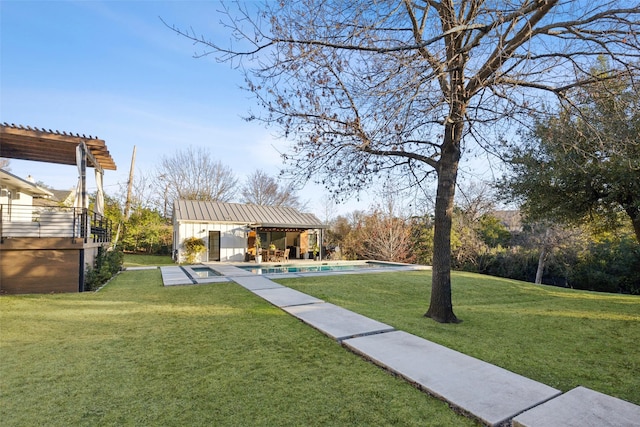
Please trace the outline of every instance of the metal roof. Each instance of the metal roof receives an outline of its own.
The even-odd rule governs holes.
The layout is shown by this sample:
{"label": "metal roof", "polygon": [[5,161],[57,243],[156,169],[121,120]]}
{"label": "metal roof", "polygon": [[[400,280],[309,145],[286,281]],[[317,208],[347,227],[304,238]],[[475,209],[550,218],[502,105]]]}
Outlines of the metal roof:
{"label": "metal roof", "polygon": [[[107,149],[105,141],[96,137],[42,129],[20,126],[4,123],[0,127],[0,157],[70,165],[76,165],[76,146],[82,142],[84,142],[100,167],[106,170],[116,170],[115,163]],[[88,165],[94,167],[90,160]]]}
{"label": "metal roof", "polygon": [[275,227],[308,229],[327,228],[313,213],[302,213],[295,209],[290,207],[263,206],[251,204],[228,203],[207,201],[177,200],[174,205],[174,216],[177,221],[186,222],[229,223],[237,223],[260,227]]}

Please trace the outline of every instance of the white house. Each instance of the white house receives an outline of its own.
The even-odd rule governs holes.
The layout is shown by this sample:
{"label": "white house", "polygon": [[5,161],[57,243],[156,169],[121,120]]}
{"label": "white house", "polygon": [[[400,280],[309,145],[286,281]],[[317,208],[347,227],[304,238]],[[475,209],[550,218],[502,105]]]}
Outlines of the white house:
{"label": "white house", "polygon": [[52,192],[42,188],[35,184],[33,180],[21,178],[12,174],[5,170],[0,169],[0,224],[2,224],[2,237],[12,237],[14,232],[20,236],[34,234],[38,234],[40,225],[39,222],[40,211],[34,209],[34,199],[45,198],[47,199],[53,196]]}
{"label": "white house", "polygon": [[173,258],[180,263],[186,259],[183,243],[186,238],[195,237],[203,239],[208,250],[200,256],[200,261],[245,261],[252,258],[255,253],[255,238],[259,237],[263,248],[273,245],[280,250],[290,249],[290,258],[305,258],[322,240],[322,230],[327,227],[312,213],[302,213],[293,208],[287,207],[262,206],[250,204],[228,203],[185,200],[179,200],[174,203],[173,220]]}
{"label": "white house", "polygon": [[53,196],[52,192],[46,189],[39,187],[30,176],[24,179],[12,174],[6,170],[0,169],[0,203],[6,205],[13,203],[27,205],[32,205],[32,201],[34,197],[38,197],[49,198]]}

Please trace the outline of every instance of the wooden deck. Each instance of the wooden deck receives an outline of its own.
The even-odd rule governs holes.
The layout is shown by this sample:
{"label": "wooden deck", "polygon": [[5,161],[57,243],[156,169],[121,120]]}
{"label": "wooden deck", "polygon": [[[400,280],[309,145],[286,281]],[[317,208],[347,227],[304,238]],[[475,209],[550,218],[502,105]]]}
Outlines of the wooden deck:
{"label": "wooden deck", "polygon": [[36,238],[24,237],[6,239],[0,246],[0,292],[14,294],[32,293],[75,292],[80,291],[81,258],[84,258],[85,245],[83,239],[63,238]]}
{"label": "wooden deck", "polygon": [[18,294],[33,293],[82,292],[84,285],[84,276],[87,265],[93,265],[98,247],[110,244],[111,224],[101,216],[82,210],[78,211],[71,208],[47,208],[11,206],[2,205],[0,209],[0,293]]}

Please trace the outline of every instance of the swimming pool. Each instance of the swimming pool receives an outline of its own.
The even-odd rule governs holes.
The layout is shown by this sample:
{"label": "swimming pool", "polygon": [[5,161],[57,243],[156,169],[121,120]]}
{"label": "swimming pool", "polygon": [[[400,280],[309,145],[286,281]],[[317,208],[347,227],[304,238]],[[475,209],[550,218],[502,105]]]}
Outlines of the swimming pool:
{"label": "swimming pool", "polygon": [[183,268],[189,276],[193,279],[199,278],[218,277],[222,275],[218,272],[213,270],[208,267],[188,266],[184,266]]}
{"label": "swimming pool", "polygon": [[407,268],[406,264],[399,264],[372,262],[365,263],[351,264],[330,264],[308,265],[286,265],[262,267],[260,266],[240,266],[239,268],[258,275],[265,274],[305,273],[312,272],[331,272],[354,271],[377,269]]}

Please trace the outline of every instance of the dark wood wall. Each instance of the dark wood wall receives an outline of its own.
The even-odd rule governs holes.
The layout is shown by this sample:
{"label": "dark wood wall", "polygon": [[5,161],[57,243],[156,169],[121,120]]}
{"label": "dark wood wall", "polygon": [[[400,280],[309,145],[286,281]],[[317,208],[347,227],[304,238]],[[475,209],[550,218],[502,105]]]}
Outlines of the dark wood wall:
{"label": "dark wood wall", "polygon": [[13,294],[65,292],[78,292],[80,276],[81,253],[84,249],[82,240],[69,238],[12,238],[0,243],[0,292]]}

